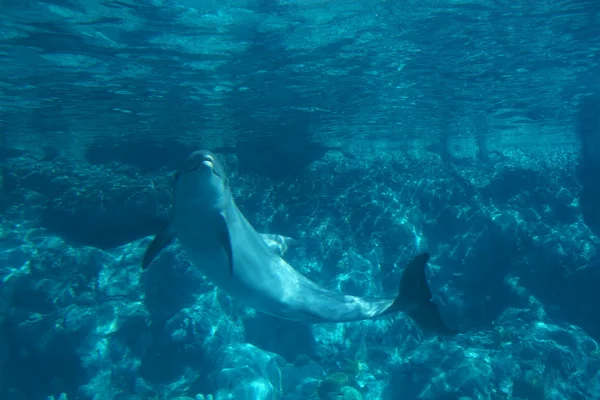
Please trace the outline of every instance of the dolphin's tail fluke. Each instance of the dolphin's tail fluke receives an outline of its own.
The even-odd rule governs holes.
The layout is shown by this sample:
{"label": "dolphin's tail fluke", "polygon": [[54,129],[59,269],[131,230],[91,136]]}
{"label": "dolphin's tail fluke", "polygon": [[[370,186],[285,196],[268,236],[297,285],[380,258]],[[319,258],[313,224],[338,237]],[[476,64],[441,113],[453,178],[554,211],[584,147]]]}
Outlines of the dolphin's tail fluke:
{"label": "dolphin's tail fluke", "polygon": [[390,312],[404,312],[422,328],[427,331],[431,331],[435,333],[449,335],[458,333],[459,332],[447,326],[443,320],[436,305],[431,301],[432,295],[428,285],[425,273],[425,268],[430,256],[428,253],[422,253],[412,259],[405,268],[402,274],[399,293],[394,302],[387,311]]}

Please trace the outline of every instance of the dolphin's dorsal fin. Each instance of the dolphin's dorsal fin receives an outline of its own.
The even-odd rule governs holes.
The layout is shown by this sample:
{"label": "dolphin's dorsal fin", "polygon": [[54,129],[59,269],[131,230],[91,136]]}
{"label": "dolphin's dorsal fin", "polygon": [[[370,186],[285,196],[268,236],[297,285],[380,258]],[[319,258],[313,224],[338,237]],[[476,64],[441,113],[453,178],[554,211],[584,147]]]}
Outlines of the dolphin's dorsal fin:
{"label": "dolphin's dorsal fin", "polygon": [[142,265],[142,269],[146,269],[163,249],[171,243],[175,237],[175,232],[170,224],[169,224],[160,232],[156,235],[148,246],[144,254]]}
{"label": "dolphin's dorsal fin", "polygon": [[230,276],[233,276],[233,254],[231,241],[228,227],[225,215],[223,213],[219,213],[217,219],[217,224],[219,235],[220,243],[226,253],[228,260]]}
{"label": "dolphin's dorsal fin", "polygon": [[281,257],[285,254],[290,247],[294,247],[298,245],[299,241],[295,239],[281,235],[273,234],[262,233],[260,234],[264,241],[271,250]]}

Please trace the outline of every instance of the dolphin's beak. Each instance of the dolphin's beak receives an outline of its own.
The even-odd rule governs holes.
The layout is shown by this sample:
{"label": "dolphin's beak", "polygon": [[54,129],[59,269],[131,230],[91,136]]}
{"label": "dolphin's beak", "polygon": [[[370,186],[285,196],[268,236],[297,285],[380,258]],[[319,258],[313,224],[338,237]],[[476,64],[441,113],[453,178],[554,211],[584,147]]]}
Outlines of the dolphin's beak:
{"label": "dolphin's beak", "polygon": [[217,167],[216,169],[215,166],[215,161],[212,155],[206,154],[208,155],[205,155],[201,164],[210,168],[212,172],[213,173],[217,176],[221,178],[223,178],[219,172]]}
{"label": "dolphin's beak", "polygon": [[177,179],[178,177],[190,172],[195,171],[204,166],[210,168],[211,172],[220,177],[221,176],[214,167],[215,167],[215,161],[212,155],[208,154],[202,154],[201,156],[194,159],[193,162],[185,166],[177,172],[175,178]]}

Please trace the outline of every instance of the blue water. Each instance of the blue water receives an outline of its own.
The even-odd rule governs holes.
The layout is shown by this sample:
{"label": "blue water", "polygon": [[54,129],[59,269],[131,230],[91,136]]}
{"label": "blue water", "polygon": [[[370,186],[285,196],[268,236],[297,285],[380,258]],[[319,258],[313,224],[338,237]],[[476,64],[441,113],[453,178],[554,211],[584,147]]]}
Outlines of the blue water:
{"label": "blue water", "polygon": [[[345,399],[402,400],[600,399],[600,290],[600,5],[595,1],[526,1],[122,0],[0,0],[0,399],[5,400]],[[463,333],[447,338],[427,332],[404,314],[351,323],[307,324],[264,315],[218,289],[194,266],[176,240],[144,272],[140,266],[146,247],[170,219],[174,173],[189,153],[200,148],[213,150],[224,163],[235,202],[257,231],[285,235],[299,242],[283,256],[294,268],[329,289],[357,296],[395,297],[405,264],[420,251],[432,254],[426,271],[434,300],[447,322]]]}

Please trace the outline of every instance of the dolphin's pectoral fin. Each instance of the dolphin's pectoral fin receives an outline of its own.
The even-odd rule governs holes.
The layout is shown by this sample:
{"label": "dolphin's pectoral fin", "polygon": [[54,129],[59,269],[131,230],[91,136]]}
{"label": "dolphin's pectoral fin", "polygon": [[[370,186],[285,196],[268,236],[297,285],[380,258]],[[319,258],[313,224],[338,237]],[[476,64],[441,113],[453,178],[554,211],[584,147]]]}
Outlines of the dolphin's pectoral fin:
{"label": "dolphin's pectoral fin", "polygon": [[388,312],[396,312],[403,311],[422,328],[440,334],[455,334],[459,332],[447,326],[443,320],[436,305],[431,301],[432,295],[428,285],[425,273],[425,267],[429,257],[429,253],[422,253],[412,259],[409,264],[405,267],[401,278],[399,294],[390,308]]}
{"label": "dolphin's pectoral fin", "polygon": [[224,213],[220,213],[218,217],[219,227],[219,233],[220,241],[221,245],[225,251],[228,259],[230,276],[233,276],[233,255],[231,241],[228,227]]}
{"label": "dolphin's pectoral fin", "polygon": [[151,242],[148,246],[144,254],[142,265],[142,269],[146,269],[152,262],[160,252],[172,242],[175,236],[175,231],[169,225],[155,236]]}
{"label": "dolphin's pectoral fin", "polygon": [[260,234],[264,241],[271,250],[281,257],[285,254],[290,247],[294,247],[298,245],[299,241],[295,239],[281,235],[273,234],[269,234],[263,233]]}

